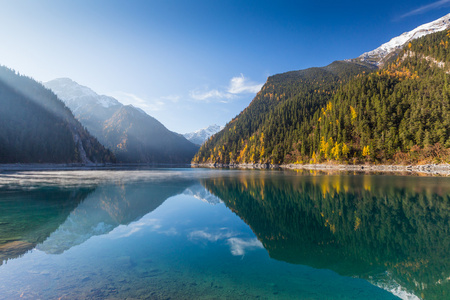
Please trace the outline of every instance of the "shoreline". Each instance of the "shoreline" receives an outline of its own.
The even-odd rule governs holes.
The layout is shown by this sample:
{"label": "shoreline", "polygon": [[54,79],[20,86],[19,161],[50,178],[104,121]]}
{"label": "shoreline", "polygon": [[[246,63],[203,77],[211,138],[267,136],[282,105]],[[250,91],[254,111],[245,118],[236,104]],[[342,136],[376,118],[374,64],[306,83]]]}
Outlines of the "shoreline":
{"label": "shoreline", "polygon": [[94,164],[72,163],[53,164],[51,163],[14,163],[12,164],[0,164],[0,172],[5,171],[38,171],[61,170],[91,170],[95,169],[108,168],[112,166],[111,164]]}
{"label": "shoreline", "polygon": [[436,164],[414,165],[372,165],[368,164],[362,165],[330,164],[285,164],[281,165],[275,164],[262,164],[258,163],[252,164],[223,164],[219,163],[197,164],[82,164],[78,163],[72,164],[50,164],[46,163],[24,164],[16,163],[18,164],[0,164],[0,173],[4,171],[40,171],[63,170],[91,170],[135,168],[164,168],[177,167],[229,169],[248,169],[297,170],[326,171],[351,172],[382,173],[387,173],[420,174],[444,176],[450,176],[450,164]]}
{"label": "shoreline", "polygon": [[450,176],[450,164],[436,164],[414,165],[356,165],[334,164],[285,164],[281,165],[275,164],[222,164],[216,163],[214,164],[191,164],[192,167],[219,168],[246,169],[277,169],[300,170],[331,171],[363,172],[373,173],[371,172],[407,173],[414,174],[419,173],[431,175]]}
{"label": "shoreline", "polygon": [[187,163],[185,164],[147,164],[131,163],[127,164],[113,163],[86,164],[80,163],[65,163],[61,164],[43,163],[15,163],[11,164],[0,164],[0,173],[4,171],[36,171],[71,170],[110,170],[115,169],[138,168],[149,168],[182,167],[190,167],[191,165]]}

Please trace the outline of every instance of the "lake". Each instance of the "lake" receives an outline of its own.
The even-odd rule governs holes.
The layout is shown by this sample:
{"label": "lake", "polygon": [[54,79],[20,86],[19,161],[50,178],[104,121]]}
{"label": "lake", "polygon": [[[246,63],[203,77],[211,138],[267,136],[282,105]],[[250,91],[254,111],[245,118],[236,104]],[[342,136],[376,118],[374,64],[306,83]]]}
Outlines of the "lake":
{"label": "lake", "polygon": [[450,178],[337,173],[333,174],[299,171],[184,169],[169,169],[33,171],[0,172],[0,299],[399,299],[450,299]]}

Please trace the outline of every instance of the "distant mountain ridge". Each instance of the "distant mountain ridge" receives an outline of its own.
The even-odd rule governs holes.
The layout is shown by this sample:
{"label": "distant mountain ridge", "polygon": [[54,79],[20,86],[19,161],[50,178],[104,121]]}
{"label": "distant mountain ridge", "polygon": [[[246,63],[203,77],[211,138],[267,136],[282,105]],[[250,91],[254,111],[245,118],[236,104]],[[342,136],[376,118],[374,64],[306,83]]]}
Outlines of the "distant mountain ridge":
{"label": "distant mountain ridge", "polygon": [[45,86],[53,90],[66,104],[74,113],[76,118],[104,145],[115,154],[119,162],[128,163],[188,163],[199,148],[180,135],[170,131],[154,118],[148,115],[142,110],[131,105],[124,105],[112,97],[97,94],[90,88],[83,86],[68,78],[61,78],[44,83]]}
{"label": "distant mountain ridge", "polygon": [[88,164],[114,162],[114,155],[105,149],[74,117],[72,113],[55,94],[31,78],[19,75],[5,67],[0,67],[0,163],[81,163]]}
{"label": "distant mountain ridge", "polygon": [[224,126],[220,126],[215,124],[198,130],[194,132],[183,134],[184,137],[193,143],[199,145],[201,145],[213,135],[220,131],[224,128]]}

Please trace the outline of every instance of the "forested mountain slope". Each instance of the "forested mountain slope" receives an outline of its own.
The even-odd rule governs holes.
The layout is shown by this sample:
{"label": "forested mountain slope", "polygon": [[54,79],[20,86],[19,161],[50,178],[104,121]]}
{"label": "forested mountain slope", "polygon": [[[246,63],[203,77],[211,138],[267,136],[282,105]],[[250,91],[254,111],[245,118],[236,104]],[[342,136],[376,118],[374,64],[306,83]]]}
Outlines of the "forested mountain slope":
{"label": "forested mountain slope", "polygon": [[30,78],[16,74],[15,72],[5,67],[0,67],[0,163],[98,163],[111,162],[115,160],[114,155],[107,150],[93,137],[87,131],[74,117],[69,109],[58,99],[56,95],[37,82]]}
{"label": "forested mountain slope", "polygon": [[[370,72],[374,67],[367,65],[348,62],[336,61],[328,66],[320,68],[313,68],[280,74],[269,77],[266,83],[247,108],[235,118],[221,131],[204,144],[192,162],[198,163],[213,162],[229,163],[260,162],[280,161],[291,152],[297,150],[299,139],[306,137],[310,124],[306,122],[313,114],[319,108],[330,100],[338,87],[356,75],[363,72]],[[306,144],[303,145],[306,151]]]}
{"label": "forested mountain slope", "polygon": [[287,73],[270,77],[262,90],[242,113],[228,124],[225,129],[204,144],[194,159],[193,163],[314,163],[327,161],[407,163],[448,161],[450,122],[449,116],[450,100],[448,83],[450,79],[447,73],[450,68],[449,33],[444,31],[425,36],[410,43],[382,69],[372,72],[363,66],[340,62],[334,63],[327,67]]}
{"label": "forested mountain slope", "polygon": [[310,123],[316,126],[310,134],[315,137],[315,144],[305,156],[321,161],[326,160],[351,160],[355,162],[366,161],[404,163],[431,162],[438,163],[449,159],[447,150],[450,146],[450,93],[448,85],[449,76],[447,72],[450,60],[448,45],[449,35],[446,31],[426,36],[408,44],[398,56],[396,60],[377,72],[367,75],[359,76],[338,90],[332,100],[321,110],[316,112]]}

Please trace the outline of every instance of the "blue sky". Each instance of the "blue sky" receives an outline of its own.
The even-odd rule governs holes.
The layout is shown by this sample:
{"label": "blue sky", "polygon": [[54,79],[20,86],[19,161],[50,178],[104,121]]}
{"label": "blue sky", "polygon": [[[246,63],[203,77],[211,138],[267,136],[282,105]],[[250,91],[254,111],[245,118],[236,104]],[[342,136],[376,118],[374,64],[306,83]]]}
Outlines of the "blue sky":
{"label": "blue sky", "polygon": [[140,107],[160,121],[171,130],[181,133],[190,132],[214,123],[223,125],[248,105],[268,76],[284,72],[329,64],[333,61],[356,57],[375,48],[406,31],[441,17],[450,12],[450,0],[430,1],[364,1],[260,1],[178,0],[114,1],[108,0],[46,1],[0,1],[0,63],[43,82],[60,77],[68,77],[102,94],[112,95],[122,102]]}

